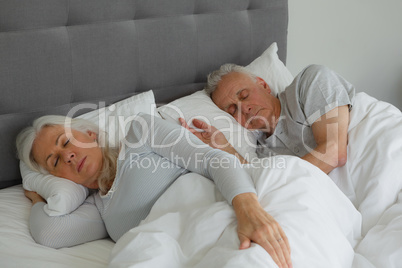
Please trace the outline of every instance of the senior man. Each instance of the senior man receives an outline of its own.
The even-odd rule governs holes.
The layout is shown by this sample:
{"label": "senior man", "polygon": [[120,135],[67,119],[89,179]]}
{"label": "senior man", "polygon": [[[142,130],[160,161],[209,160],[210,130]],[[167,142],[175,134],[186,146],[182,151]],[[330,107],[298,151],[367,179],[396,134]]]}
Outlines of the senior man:
{"label": "senior man", "polygon": [[[347,158],[347,151],[349,116],[355,94],[353,86],[344,79],[326,67],[315,65],[309,66],[302,71],[286,89],[277,96],[271,95],[271,88],[263,79],[250,73],[243,67],[231,64],[226,64],[208,76],[207,92],[218,107],[232,115],[241,125],[250,130],[260,130],[257,151],[259,158],[279,154],[295,155],[315,165],[327,174],[337,167],[345,165]],[[205,143],[236,155],[242,163],[246,163],[242,156],[237,153],[233,146],[229,144],[222,132],[202,121],[195,119],[193,123],[195,127],[205,131],[201,132],[188,126],[184,119],[180,118],[180,123]],[[250,237],[259,232],[263,234],[270,232],[271,226],[276,226],[276,221],[268,214],[270,218],[270,223],[258,224],[257,232],[245,231],[251,233]],[[240,249],[248,248],[252,239],[241,239]]]}
{"label": "senior man", "polygon": [[[259,157],[264,157],[279,154],[295,155],[315,165],[327,174],[336,168],[344,165],[347,160],[347,135],[349,120],[349,113],[352,107],[355,91],[353,86],[343,78],[328,68],[318,65],[310,65],[297,75],[292,83],[275,97],[271,92],[269,85],[261,78],[250,73],[243,67],[232,64],[225,64],[208,76],[207,92],[218,107],[232,115],[241,125],[250,130],[260,130],[258,141],[257,153]],[[200,139],[214,147],[227,143],[225,138],[211,141],[212,133],[217,130],[199,121],[193,121],[196,127],[206,130],[203,134],[192,130]],[[222,149],[237,155],[244,161],[234,150],[230,145]],[[181,120],[182,125],[189,128],[185,122]]]}

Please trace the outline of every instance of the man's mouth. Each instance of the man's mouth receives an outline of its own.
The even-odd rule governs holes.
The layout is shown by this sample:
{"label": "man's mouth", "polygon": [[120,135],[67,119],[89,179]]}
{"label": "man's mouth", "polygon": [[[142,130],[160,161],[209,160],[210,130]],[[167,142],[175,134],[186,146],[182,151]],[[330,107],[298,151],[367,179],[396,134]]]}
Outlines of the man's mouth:
{"label": "man's mouth", "polygon": [[250,119],[253,120],[260,119],[260,118],[259,114],[262,109],[258,109],[255,113]]}
{"label": "man's mouth", "polygon": [[87,157],[85,157],[80,161],[79,161],[77,166],[77,170],[79,173],[82,169],[85,163]]}

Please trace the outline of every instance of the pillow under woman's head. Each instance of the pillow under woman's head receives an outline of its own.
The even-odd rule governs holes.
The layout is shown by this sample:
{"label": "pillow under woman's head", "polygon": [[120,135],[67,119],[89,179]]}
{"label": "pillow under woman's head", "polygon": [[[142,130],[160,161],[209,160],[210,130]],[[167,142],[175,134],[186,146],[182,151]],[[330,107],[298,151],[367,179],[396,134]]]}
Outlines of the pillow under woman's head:
{"label": "pillow under woman's head", "polygon": [[[44,208],[45,212],[51,216],[57,216],[67,214],[74,210],[83,203],[89,193],[87,188],[68,180],[54,176],[50,174],[42,169],[32,161],[31,150],[35,132],[28,135],[20,135],[19,139],[31,139],[31,141],[25,142],[27,148],[18,148],[21,161],[20,166],[21,173],[23,180],[23,187],[28,190],[36,192],[46,199],[47,203]],[[108,139],[108,143],[114,147],[119,144],[119,140],[125,137],[127,131],[126,127],[134,116],[140,112],[156,115],[155,108],[156,108],[154,96],[152,90],[144,93],[138,94],[109,106],[84,114],[73,120],[74,128],[83,131],[90,130],[102,135],[107,130],[110,134],[106,136],[99,136],[101,143],[103,139]],[[52,120],[55,124],[64,124],[66,117],[59,117]],[[38,126],[36,132],[40,129],[41,122],[47,122],[49,118],[44,117],[36,123]],[[89,120],[93,124],[88,124]],[[16,143],[21,144],[21,140]]]}

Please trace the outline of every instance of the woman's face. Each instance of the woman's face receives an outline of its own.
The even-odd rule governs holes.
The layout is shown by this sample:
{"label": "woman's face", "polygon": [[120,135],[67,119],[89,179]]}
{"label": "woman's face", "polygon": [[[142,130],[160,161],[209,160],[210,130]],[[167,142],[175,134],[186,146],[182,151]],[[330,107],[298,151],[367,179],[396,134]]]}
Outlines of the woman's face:
{"label": "woman's face", "polygon": [[96,133],[90,132],[85,133],[59,125],[42,128],[33,144],[32,151],[35,161],[44,168],[51,174],[59,177],[68,179],[74,182],[92,189],[98,189],[98,184],[97,179],[101,173],[103,159],[101,150],[96,141]]}

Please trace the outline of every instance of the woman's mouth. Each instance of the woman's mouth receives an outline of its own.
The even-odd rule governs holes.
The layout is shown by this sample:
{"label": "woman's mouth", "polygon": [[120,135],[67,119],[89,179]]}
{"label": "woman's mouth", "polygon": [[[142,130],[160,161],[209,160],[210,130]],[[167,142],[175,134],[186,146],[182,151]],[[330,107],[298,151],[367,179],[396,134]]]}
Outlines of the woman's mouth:
{"label": "woman's mouth", "polygon": [[77,170],[79,173],[82,169],[85,163],[87,157],[85,157],[80,161],[78,162],[77,166]]}

